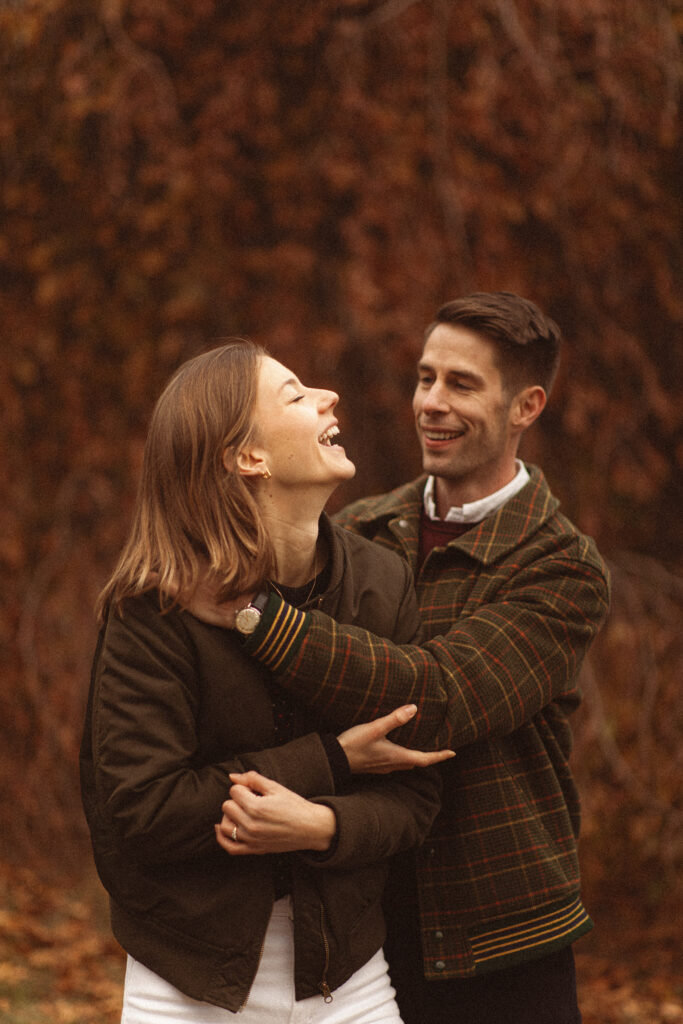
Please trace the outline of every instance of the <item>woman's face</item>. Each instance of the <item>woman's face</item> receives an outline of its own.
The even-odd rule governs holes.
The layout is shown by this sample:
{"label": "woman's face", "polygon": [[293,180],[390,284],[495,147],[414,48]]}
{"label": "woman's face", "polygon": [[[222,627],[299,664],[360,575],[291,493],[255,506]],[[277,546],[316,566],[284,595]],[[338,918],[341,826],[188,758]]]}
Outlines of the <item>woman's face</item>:
{"label": "woman's face", "polygon": [[291,371],[267,355],[260,362],[254,417],[256,432],[253,452],[262,458],[272,477],[272,484],[293,488],[317,484],[334,486],[354,476],[356,467],[347,457],[343,447],[332,443],[339,431],[334,411],[339,399],[337,394],[331,391],[305,387]]}

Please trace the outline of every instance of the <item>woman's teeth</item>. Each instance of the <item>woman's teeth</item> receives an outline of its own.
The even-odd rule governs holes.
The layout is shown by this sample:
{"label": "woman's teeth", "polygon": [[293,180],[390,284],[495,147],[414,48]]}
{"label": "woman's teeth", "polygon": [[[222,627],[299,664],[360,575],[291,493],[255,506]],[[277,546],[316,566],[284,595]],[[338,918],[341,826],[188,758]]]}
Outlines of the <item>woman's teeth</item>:
{"label": "woman's teeth", "polygon": [[321,435],[318,437],[318,443],[325,446],[331,445],[333,438],[337,436],[340,432],[339,427],[335,425],[331,427]]}

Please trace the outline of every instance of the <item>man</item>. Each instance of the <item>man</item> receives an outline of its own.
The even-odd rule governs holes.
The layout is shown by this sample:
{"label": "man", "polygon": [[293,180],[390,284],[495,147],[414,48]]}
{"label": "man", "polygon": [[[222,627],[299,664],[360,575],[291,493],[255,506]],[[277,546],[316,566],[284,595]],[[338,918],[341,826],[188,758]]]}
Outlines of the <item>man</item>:
{"label": "man", "polygon": [[568,764],[571,740],[567,717],[579,702],[576,681],[581,662],[607,611],[608,576],[595,546],[563,516],[540,471],[517,460],[519,441],[543,410],[558,367],[560,329],[533,304],[510,293],[479,293],[442,306],[426,333],[413,404],[425,476],[390,493],[354,503],[338,516],[343,525],[401,553],[413,568],[426,636],[421,646],[397,647],[362,630],[341,626],[317,611],[303,613],[273,594],[256,601],[262,619],[245,641],[246,650],[277,674],[281,683],[341,727],[385,713],[408,701],[417,704],[420,713],[397,735],[406,746],[450,746],[458,755],[443,768],[443,808],[426,845],[396,866],[387,901],[389,932],[386,949],[405,1024],[576,1024],[579,1020],[571,943],[593,926],[581,900],[576,844],[579,828],[579,802]]}

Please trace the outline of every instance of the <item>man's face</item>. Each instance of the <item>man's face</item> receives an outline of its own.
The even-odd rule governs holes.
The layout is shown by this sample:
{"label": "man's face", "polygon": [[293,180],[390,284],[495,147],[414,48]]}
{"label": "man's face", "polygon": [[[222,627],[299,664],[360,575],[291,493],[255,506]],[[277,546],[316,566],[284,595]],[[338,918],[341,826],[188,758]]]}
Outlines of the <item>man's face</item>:
{"label": "man's face", "polygon": [[437,506],[441,516],[452,505],[460,505],[483,498],[508,483],[515,476],[515,457],[519,434],[511,424],[512,396],[506,395],[501,374],[496,363],[496,350],[492,343],[467,327],[438,325],[428,337],[418,368],[418,380],[413,399],[413,405],[418,435],[422,449],[424,471],[437,477]]}

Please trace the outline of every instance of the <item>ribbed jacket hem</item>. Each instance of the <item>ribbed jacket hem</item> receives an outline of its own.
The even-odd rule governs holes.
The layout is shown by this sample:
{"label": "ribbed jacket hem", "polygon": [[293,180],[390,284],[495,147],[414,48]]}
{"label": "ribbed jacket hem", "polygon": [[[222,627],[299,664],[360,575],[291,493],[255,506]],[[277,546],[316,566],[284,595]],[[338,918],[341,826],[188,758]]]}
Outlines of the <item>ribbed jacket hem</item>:
{"label": "ribbed jacket hem", "polygon": [[464,944],[469,947],[470,961],[469,970],[463,972],[462,956],[450,955],[444,948],[440,954],[433,947],[425,958],[425,976],[430,979],[477,976],[543,957],[568,946],[593,928],[593,923],[579,896],[541,911],[537,908],[499,923],[493,928],[490,924],[468,928]]}

